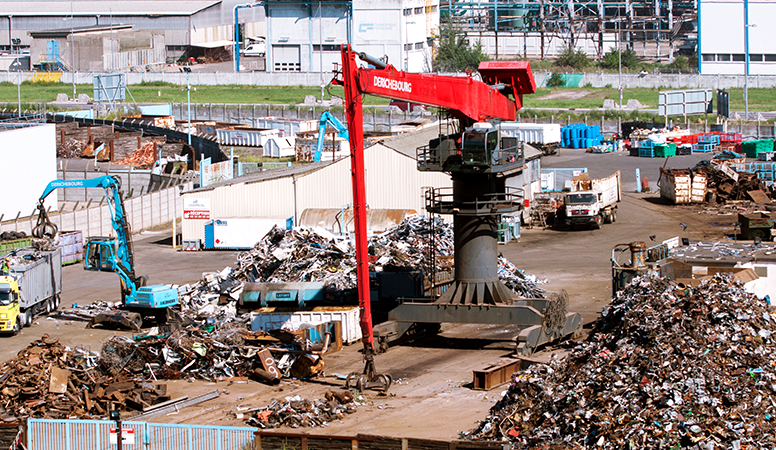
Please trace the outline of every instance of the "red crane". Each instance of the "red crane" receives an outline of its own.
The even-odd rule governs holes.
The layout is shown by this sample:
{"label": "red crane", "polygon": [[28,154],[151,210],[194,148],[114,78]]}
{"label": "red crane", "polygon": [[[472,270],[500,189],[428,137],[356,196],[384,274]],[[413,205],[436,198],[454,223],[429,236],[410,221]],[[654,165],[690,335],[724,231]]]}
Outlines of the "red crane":
{"label": "red crane", "polygon": [[[366,212],[366,205],[362,111],[362,94],[366,94],[428,105],[446,109],[464,125],[489,119],[515,120],[517,109],[522,108],[522,95],[535,92],[536,85],[528,62],[520,61],[501,62],[497,61],[480,63],[479,70],[484,82],[476,80],[469,76],[457,77],[428,74],[407,73],[366,54],[353,51],[348,43],[341,46],[342,64],[341,79],[334,78],[331,83],[344,86],[344,102],[350,142],[358,292],[361,328],[363,337],[365,367],[362,374],[351,374],[348,379],[348,385],[352,379],[357,389],[379,387],[386,391],[390,387],[391,379],[389,375],[376,373],[374,362],[375,353],[370,298]],[[357,66],[356,57],[369,64],[375,68],[362,68]]]}

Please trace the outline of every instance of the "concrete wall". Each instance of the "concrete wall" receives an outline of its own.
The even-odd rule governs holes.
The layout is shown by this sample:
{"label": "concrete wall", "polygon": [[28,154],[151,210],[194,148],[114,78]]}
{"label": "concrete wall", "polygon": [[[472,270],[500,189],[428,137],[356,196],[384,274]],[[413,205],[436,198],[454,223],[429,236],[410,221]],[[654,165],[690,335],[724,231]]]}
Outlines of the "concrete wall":
{"label": "concrete wall", "polygon": [[[4,216],[4,220],[16,217],[19,213],[23,216],[30,214],[35,210],[40,196],[49,182],[56,179],[56,147],[55,124],[44,124],[36,126],[0,131],[0,164],[2,176],[0,176],[0,216]],[[57,193],[53,192],[46,200],[46,206],[56,208],[57,202]]]}
{"label": "concrete wall", "polygon": [[[124,204],[128,222],[133,232],[138,232],[142,230],[169,223],[174,219],[182,217],[182,209],[180,203],[180,190],[177,186],[130,199],[125,199]],[[96,204],[90,208],[49,214],[51,221],[57,225],[61,231],[82,231],[85,237],[114,235],[108,203]],[[9,231],[23,231],[29,234],[35,225],[36,215],[21,218],[17,221],[4,221],[0,226],[0,232]]]}
{"label": "concrete wall", "polygon": [[[190,81],[192,85],[244,85],[267,86],[320,86],[320,73],[269,72],[191,72]],[[744,88],[745,75],[658,74],[651,74],[641,77],[637,73],[630,74],[624,73],[622,77],[624,88],[668,88],[672,89],[691,88],[706,88],[713,89]],[[144,82],[161,81],[186,86],[186,74],[175,72],[128,72],[127,77],[127,84],[132,85]],[[619,75],[615,73],[585,73],[578,87],[583,87],[589,83],[591,87],[604,87],[608,85],[614,87],[619,86]],[[776,88],[776,75],[755,75],[749,75],[749,88]],[[79,72],[75,74],[77,84],[92,84],[92,72]],[[63,92],[68,92],[67,87],[72,84],[73,74],[66,71],[59,80],[63,85]],[[0,72],[0,82],[13,82],[17,77],[16,73]],[[535,72],[534,76],[538,86],[552,74],[544,72]],[[26,79],[31,79],[34,73],[25,73]]]}
{"label": "concrete wall", "polygon": [[[183,180],[182,176],[174,176],[153,174],[146,170],[134,171],[112,171],[108,172],[78,171],[57,169],[57,179],[66,180],[79,180],[96,178],[108,174],[120,177],[122,189],[126,198],[136,197],[180,184]],[[71,188],[71,189],[58,189],[60,202],[86,202],[91,201],[95,203],[102,202],[105,197],[105,190],[101,188]]]}

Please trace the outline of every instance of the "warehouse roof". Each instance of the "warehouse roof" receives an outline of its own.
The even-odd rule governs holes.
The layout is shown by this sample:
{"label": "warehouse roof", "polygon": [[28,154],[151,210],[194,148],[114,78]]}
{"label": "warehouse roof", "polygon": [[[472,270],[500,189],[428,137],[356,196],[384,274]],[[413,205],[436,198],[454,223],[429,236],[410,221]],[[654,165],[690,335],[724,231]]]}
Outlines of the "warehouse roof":
{"label": "warehouse roof", "polygon": [[237,178],[223,181],[206,186],[194,189],[187,192],[197,192],[211,190],[218,187],[240,184],[244,184],[260,182],[287,177],[297,175],[303,175],[320,169],[332,163],[331,161],[293,165],[287,168],[275,169],[258,172]]}
{"label": "warehouse roof", "polygon": [[43,38],[68,37],[71,33],[78,34],[96,32],[105,32],[109,31],[114,32],[133,28],[133,24],[121,24],[123,25],[114,24],[112,25],[104,25],[85,27],[65,28],[59,29],[30,31],[30,36],[34,38]]}
{"label": "warehouse roof", "polygon": [[199,1],[152,1],[132,0],[119,2],[81,1],[68,2],[60,1],[14,1],[2,2],[2,16],[67,16],[72,15],[77,16],[90,15],[115,16],[174,15],[191,15],[213,6],[221,3],[221,0]]}

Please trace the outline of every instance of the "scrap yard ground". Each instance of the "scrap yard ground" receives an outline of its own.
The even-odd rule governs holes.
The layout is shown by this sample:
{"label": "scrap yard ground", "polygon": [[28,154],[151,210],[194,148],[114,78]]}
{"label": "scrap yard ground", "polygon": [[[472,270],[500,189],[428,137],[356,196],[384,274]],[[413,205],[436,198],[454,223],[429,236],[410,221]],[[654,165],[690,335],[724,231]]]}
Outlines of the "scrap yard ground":
{"label": "scrap yard ground", "polygon": [[[611,249],[616,244],[638,240],[650,243],[650,236],[654,234],[656,243],[675,236],[688,237],[693,240],[723,240],[733,229],[734,216],[704,215],[702,206],[671,206],[661,203],[655,190],[658,170],[666,160],[628,157],[627,153],[592,154],[579,150],[564,150],[560,156],[543,156],[543,167],[587,167],[592,177],[606,176],[619,169],[623,174],[623,199],[620,203],[616,223],[604,225],[600,230],[561,231],[523,228],[520,241],[498,247],[505,257],[527,272],[549,280],[545,287],[550,291],[567,290],[570,298],[569,310],[581,313],[585,324],[595,320],[611,295]],[[459,432],[472,429],[500,397],[503,387],[488,391],[471,390],[472,371],[500,361],[513,353],[515,330],[508,327],[445,324],[440,335],[397,346],[376,358],[377,370],[391,374],[396,382],[386,397],[367,392],[368,402],[343,420],[331,423],[325,428],[295,430],[315,434],[367,434],[452,440],[458,438]],[[218,389],[221,397],[149,421],[158,422],[245,426],[235,415],[245,408],[265,407],[272,399],[295,395],[313,399],[322,398],[326,391],[343,389],[344,382],[335,376],[363,369],[359,345],[351,345],[336,353],[326,355],[326,377],[308,382],[283,380],[280,386],[272,387],[252,381],[235,383],[177,380],[169,382],[168,389],[173,398],[185,395],[192,397]],[[151,283],[184,283],[199,280],[203,272],[217,271],[234,264],[237,252],[183,252],[173,250],[170,245],[171,230],[138,235],[135,240],[136,263],[149,275]],[[46,333],[71,347],[82,346],[98,352],[102,342],[114,334],[132,335],[126,332],[85,328],[85,322],[57,320],[41,316],[32,327],[24,329],[19,336],[3,339],[0,363],[8,360]],[[62,309],[74,303],[85,304],[100,300],[118,301],[118,281],[115,274],[85,272],[80,265],[64,267]],[[671,157],[667,167],[680,168],[692,167],[707,155]],[[635,193],[635,170],[637,166],[650,181],[651,193]],[[546,359],[550,353],[546,351],[534,355],[538,359]],[[679,226],[683,221],[687,226],[686,232]]]}

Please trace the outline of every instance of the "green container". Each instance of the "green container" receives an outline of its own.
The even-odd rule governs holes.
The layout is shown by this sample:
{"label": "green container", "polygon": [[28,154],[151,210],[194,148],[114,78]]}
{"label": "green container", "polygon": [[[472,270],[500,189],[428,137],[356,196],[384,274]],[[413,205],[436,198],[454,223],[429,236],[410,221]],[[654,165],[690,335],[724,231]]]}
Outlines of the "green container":
{"label": "green container", "polygon": [[750,158],[757,158],[758,154],[774,150],[774,140],[770,139],[764,139],[758,140],[746,141],[742,142],[742,151]]}
{"label": "green container", "polygon": [[675,144],[669,144],[658,145],[654,147],[656,157],[672,157],[676,155],[676,148],[677,148]]}
{"label": "green container", "polygon": [[7,253],[19,248],[30,247],[32,246],[32,237],[18,239],[5,241],[0,241],[0,254]]}

